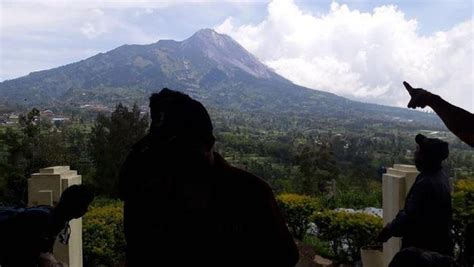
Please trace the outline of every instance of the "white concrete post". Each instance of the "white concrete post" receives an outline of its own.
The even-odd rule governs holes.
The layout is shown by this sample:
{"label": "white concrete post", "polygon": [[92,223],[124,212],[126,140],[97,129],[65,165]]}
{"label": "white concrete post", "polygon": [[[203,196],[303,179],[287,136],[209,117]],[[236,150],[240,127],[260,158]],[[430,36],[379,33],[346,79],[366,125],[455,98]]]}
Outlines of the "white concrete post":
{"label": "white concrete post", "polygon": [[[81,175],[77,175],[77,171],[70,170],[69,166],[55,166],[53,167],[41,169],[39,173],[32,174],[30,179],[28,179],[28,206],[45,205],[53,206],[57,204],[63,191],[68,187],[75,184],[81,184]],[[64,245],[57,240],[54,247],[54,252],[55,258],[62,262],[66,263],[70,267],[83,267],[82,244],[82,219],[80,218],[70,221],[71,233],[68,245]]]}
{"label": "white concrete post", "polygon": [[[405,199],[418,174],[416,167],[412,165],[395,164],[393,168],[388,168],[387,172],[383,176],[383,223],[385,225],[393,220],[397,214],[399,210],[403,209],[405,203]],[[400,250],[401,244],[401,239],[392,237],[388,242],[384,243],[383,249],[384,259],[384,266],[387,267],[395,254]]]}

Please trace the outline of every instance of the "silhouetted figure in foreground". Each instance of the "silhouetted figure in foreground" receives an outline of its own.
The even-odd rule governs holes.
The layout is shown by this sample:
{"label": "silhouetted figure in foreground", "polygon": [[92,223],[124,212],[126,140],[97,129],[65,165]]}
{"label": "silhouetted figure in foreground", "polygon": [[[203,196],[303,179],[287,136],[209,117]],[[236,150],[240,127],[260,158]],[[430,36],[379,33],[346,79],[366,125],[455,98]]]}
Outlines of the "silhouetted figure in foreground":
{"label": "silhouetted figure in foreground", "polygon": [[[92,193],[82,185],[73,185],[65,190],[62,194],[59,203],[54,207],[44,205],[29,208],[15,209],[11,208],[0,210],[0,266],[4,267],[19,266],[17,267],[56,266],[64,266],[55,260],[53,254],[53,248],[55,241],[58,236],[60,241],[66,244],[68,241],[70,232],[69,221],[73,219],[82,217],[87,211],[89,205],[92,201],[94,197]],[[43,265],[46,261],[49,264]]]}
{"label": "silhouetted figure in foreground", "polygon": [[466,226],[465,236],[464,234],[465,242],[465,249],[464,253],[465,254],[460,257],[462,262],[465,266],[474,266],[474,223],[471,223]]}
{"label": "silhouetted figure in foreground", "polygon": [[[431,93],[421,88],[413,88],[408,82],[403,82],[404,85],[411,97],[411,99],[408,104],[408,108],[412,108],[430,106],[435,111],[445,124],[449,130],[453,132],[457,136],[464,142],[474,148],[474,114],[453,105],[444,100],[439,96]],[[466,241],[465,250],[460,257],[461,261],[463,261],[466,266],[474,266],[474,223],[469,223],[466,228],[466,231],[464,235]]]}
{"label": "silhouetted figure in foreground", "polygon": [[445,255],[452,256],[453,252],[453,242],[451,238],[450,231],[452,223],[452,213],[450,187],[448,177],[441,167],[441,162],[448,157],[449,152],[447,143],[438,139],[427,138],[419,133],[416,137],[417,149],[415,152],[415,164],[420,173],[417,177],[407,196],[404,209],[399,212],[396,217],[391,223],[387,224],[378,237],[378,241],[385,242],[393,236],[402,237],[402,248],[413,247],[439,253]]}
{"label": "silhouetted figure in foreground", "polygon": [[390,262],[389,267],[453,267],[457,266],[455,262],[454,258],[438,253],[424,250],[412,247],[403,249],[395,255],[392,261]]}
{"label": "silhouetted figure in foreground", "polygon": [[164,88],[160,93],[151,95],[150,104],[152,122],[149,134],[135,145],[123,165],[120,175],[120,196],[124,201],[124,225],[127,244],[127,266],[294,266],[298,260],[298,252],[294,242],[279,211],[272,191],[268,184],[259,178],[249,173],[231,166],[218,154],[213,152],[214,138],[211,120],[203,105],[184,94]]}
{"label": "silhouetted figure in foreground", "polygon": [[423,107],[427,106],[431,107],[443,121],[448,129],[451,131],[463,141],[472,147],[474,147],[474,114],[451,104],[444,100],[439,96],[431,93],[421,88],[413,88],[407,82],[403,82],[411,97],[411,99],[408,104],[409,108]]}

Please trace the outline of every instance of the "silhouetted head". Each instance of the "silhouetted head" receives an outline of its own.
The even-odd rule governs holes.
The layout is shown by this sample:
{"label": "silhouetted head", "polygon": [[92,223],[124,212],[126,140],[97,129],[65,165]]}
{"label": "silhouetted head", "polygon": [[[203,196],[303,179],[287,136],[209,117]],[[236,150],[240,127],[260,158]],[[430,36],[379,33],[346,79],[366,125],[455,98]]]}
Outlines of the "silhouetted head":
{"label": "silhouetted head", "polygon": [[84,185],[72,185],[65,190],[61,195],[60,200],[56,207],[56,211],[60,214],[63,219],[69,220],[82,217],[86,213],[91,202],[93,201],[94,197],[93,193]]}
{"label": "silhouetted head", "polygon": [[183,93],[165,88],[158,93],[154,93],[150,98],[150,111],[152,120],[150,130],[152,138],[169,147],[176,151],[186,151],[186,155],[193,155],[197,156],[211,152],[215,141],[213,134],[213,126],[209,114],[202,104]]}
{"label": "silhouetted head", "polygon": [[449,153],[448,143],[439,139],[433,138],[428,138],[422,134],[418,134],[415,139],[417,146],[414,157],[416,167],[420,171],[433,170],[437,170],[441,168],[441,162],[448,157]]}
{"label": "silhouetted head", "polygon": [[449,267],[454,266],[455,263],[453,258],[434,252],[426,251],[418,248],[412,247],[403,249],[396,254],[390,263],[388,267]]}

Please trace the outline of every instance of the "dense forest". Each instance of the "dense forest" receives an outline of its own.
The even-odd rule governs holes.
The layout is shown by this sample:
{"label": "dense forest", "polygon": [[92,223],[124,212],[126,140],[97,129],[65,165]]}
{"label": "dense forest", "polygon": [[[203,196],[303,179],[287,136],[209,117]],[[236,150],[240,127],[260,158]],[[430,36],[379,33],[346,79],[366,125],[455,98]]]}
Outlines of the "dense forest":
{"label": "dense forest", "polygon": [[[457,247],[457,255],[461,255],[465,245],[464,232],[467,224],[473,220],[472,213],[474,190],[474,152],[448,132],[436,129],[425,130],[416,128],[412,123],[383,123],[375,121],[363,123],[356,118],[337,119],[329,117],[286,116],[261,112],[249,112],[208,107],[213,122],[216,139],[215,150],[223,155],[228,162],[259,176],[270,184],[275,192],[278,204],[301,251],[311,250],[336,262],[354,264],[360,260],[360,247],[371,244],[382,227],[382,218],[371,214],[345,212],[345,208],[362,209],[369,207],[382,208],[382,175],[385,169],[396,163],[411,163],[415,147],[414,136],[419,132],[447,140],[450,144],[450,156],[445,164],[450,176],[455,178],[453,200],[455,224],[453,230]],[[123,218],[122,203],[117,200],[118,182],[117,178],[121,165],[134,143],[147,134],[150,121],[149,115],[138,106],[118,104],[111,111],[93,112],[71,107],[53,110],[70,119],[55,121],[45,115],[45,111],[34,108],[20,113],[17,123],[0,124],[0,206],[25,206],[27,198],[27,179],[41,168],[58,165],[68,165],[82,175],[83,183],[92,187],[98,196],[85,216],[83,228],[84,266],[124,266],[125,240],[123,234]],[[318,228],[318,233],[312,232],[313,227]],[[343,244],[354,244],[348,247]]]}
{"label": "dense forest", "polygon": [[[414,136],[421,131],[409,126],[376,123],[363,125],[337,121],[312,119],[305,120],[300,117],[280,116],[262,113],[250,113],[210,108],[217,141],[214,149],[220,153],[232,164],[247,170],[261,177],[271,185],[276,193],[294,193],[325,198],[327,206],[360,208],[369,206],[381,207],[381,177],[384,170],[396,163],[410,163],[415,145]],[[129,107],[118,103],[113,112],[89,113],[71,109],[64,112],[69,114],[70,120],[63,122],[54,122],[42,116],[37,108],[20,115],[17,124],[0,126],[0,199],[4,204],[24,205],[26,198],[26,181],[31,174],[44,167],[58,165],[69,165],[83,176],[84,183],[91,185],[99,195],[110,198],[117,198],[117,174],[124,159],[133,144],[147,133],[149,121],[148,114],[141,112],[137,105]],[[451,176],[460,179],[474,176],[474,153],[448,132],[438,131],[424,131],[425,134],[442,137],[450,142],[451,153],[446,165]]]}

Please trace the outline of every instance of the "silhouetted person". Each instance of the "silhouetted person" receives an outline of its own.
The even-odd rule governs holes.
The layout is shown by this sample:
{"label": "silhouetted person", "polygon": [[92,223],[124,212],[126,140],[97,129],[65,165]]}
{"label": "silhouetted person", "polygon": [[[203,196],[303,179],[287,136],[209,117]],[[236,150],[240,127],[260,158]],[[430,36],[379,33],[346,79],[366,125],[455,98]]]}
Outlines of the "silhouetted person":
{"label": "silhouetted person", "polygon": [[453,252],[453,242],[451,238],[450,231],[452,223],[452,212],[449,180],[441,165],[442,161],[448,157],[449,152],[447,143],[438,139],[428,138],[418,133],[416,137],[417,147],[414,158],[416,167],[420,172],[416,179],[407,196],[404,208],[398,213],[396,217],[391,223],[387,224],[378,237],[378,241],[385,242],[393,236],[402,237],[402,248],[413,247],[439,253],[445,255],[452,256]]}
{"label": "silhouetted person", "polygon": [[431,93],[421,88],[413,88],[407,82],[403,82],[411,97],[411,99],[408,104],[409,108],[423,107],[427,106],[431,107],[442,120],[445,124],[447,128],[451,131],[463,141],[472,147],[474,147],[474,114],[451,104],[444,100],[439,96]]}
{"label": "silhouetted person", "polygon": [[0,222],[0,266],[5,267],[17,266],[20,267],[40,266],[40,256],[48,257],[52,262],[56,261],[52,255],[54,242],[59,235],[60,242],[67,243],[70,232],[69,221],[73,219],[82,217],[87,211],[89,205],[95,196],[83,185],[74,185],[67,188],[62,194],[59,203],[54,207],[43,205],[29,208],[19,209],[14,209],[10,208],[0,212],[2,219]]}
{"label": "silhouetted person", "polygon": [[474,223],[470,222],[466,227],[464,238],[465,238],[465,249],[464,254],[461,258],[466,266],[474,266]]}
{"label": "silhouetted person", "polygon": [[457,266],[455,262],[454,258],[438,253],[424,250],[412,247],[403,249],[395,255],[392,261],[390,262],[389,267],[453,267]]}
{"label": "silhouetted person", "polygon": [[[412,108],[430,106],[444,122],[448,129],[461,139],[464,142],[474,148],[474,114],[453,105],[444,100],[439,96],[431,93],[421,88],[413,88],[408,82],[403,82],[404,85],[411,97],[411,99],[408,104],[408,108]],[[467,265],[474,266],[474,223],[467,224],[465,235],[466,245],[464,255],[461,255],[462,260],[467,262]]]}
{"label": "silhouetted person", "polygon": [[187,95],[166,88],[150,97],[150,107],[152,121],[149,134],[135,145],[124,163],[120,173],[120,196],[124,201],[124,225],[127,244],[127,266],[294,266],[298,260],[298,251],[279,211],[272,191],[268,184],[259,178],[245,171],[232,167],[217,153],[213,151],[214,140],[212,123],[204,106]]}
{"label": "silhouetted person", "polygon": [[387,171],[386,167],[382,165],[383,166],[380,166],[377,170],[378,177],[381,181],[383,177],[383,173],[384,175]]}

